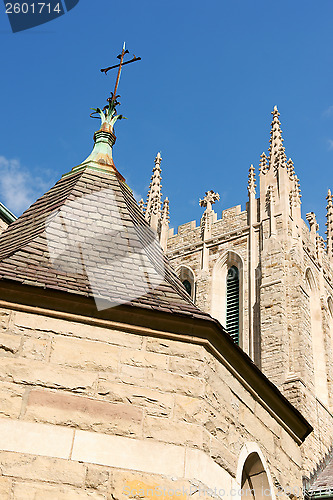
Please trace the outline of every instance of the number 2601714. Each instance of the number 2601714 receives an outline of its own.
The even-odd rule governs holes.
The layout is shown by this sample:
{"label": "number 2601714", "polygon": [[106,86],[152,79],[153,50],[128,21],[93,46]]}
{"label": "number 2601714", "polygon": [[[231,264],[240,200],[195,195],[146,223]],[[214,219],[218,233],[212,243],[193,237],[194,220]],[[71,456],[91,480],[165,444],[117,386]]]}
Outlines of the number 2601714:
{"label": "number 2601714", "polygon": [[45,3],[39,2],[37,3],[6,3],[5,6],[7,14],[39,14],[46,13],[50,14],[54,12],[60,14],[62,11],[62,9],[59,2],[53,8],[50,3]]}

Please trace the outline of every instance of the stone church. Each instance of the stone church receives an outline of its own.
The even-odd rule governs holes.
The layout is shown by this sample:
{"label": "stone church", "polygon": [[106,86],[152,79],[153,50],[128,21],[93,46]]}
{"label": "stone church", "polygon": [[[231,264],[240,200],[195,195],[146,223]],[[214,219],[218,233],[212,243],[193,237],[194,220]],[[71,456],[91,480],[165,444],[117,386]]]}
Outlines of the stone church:
{"label": "stone church", "polygon": [[0,500],[42,500],[212,499],[332,498],[333,485],[332,445],[333,441],[332,391],[333,309],[332,271],[333,255],[333,197],[328,195],[326,244],[319,235],[314,213],[307,214],[310,230],[301,217],[299,184],[291,160],[287,161],[284,150],[278,110],[274,108],[269,155],[262,154],[260,165],[260,197],[256,199],[254,167],[250,168],[248,188],[249,200],[244,212],[239,206],[224,210],[219,220],[212,206],[219,197],[213,190],[206,193],[200,203],[205,210],[198,228],[194,221],[180,226],[175,236],[169,228],[168,199],[161,205],[161,155],[157,155],[147,202],[137,204],[127,183],[115,165],[111,153],[116,140],[113,125],[119,117],[112,99],[101,113],[102,125],[94,136],[94,146],[90,156],[61,177],[59,181],[16,220],[5,207],[0,207],[1,226],[6,227],[0,237],[0,355]]}

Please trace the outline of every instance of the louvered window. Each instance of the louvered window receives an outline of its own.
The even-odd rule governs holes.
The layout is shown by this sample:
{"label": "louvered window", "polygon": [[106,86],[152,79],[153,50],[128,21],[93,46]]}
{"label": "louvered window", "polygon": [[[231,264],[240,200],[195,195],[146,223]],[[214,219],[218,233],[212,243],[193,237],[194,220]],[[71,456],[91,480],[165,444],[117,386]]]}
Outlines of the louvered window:
{"label": "louvered window", "polygon": [[226,299],[227,299],[226,310],[226,328],[228,332],[236,344],[240,343],[239,342],[239,273],[237,267],[233,266],[228,269],[227,280],[226,286],[227,290]]}
{"label": "louvered window", "polygon": [[192,289],[191,284],[188,280],[184,280],[183,283],[184,286],[188,294],[191,296]]}

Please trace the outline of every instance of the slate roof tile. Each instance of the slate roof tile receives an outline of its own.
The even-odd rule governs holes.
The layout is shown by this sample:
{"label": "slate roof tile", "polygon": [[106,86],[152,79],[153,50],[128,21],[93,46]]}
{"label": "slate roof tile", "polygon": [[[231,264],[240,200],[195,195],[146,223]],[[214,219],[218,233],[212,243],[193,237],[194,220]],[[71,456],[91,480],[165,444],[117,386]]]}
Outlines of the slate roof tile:
{"label": "slate roof tile", "polygon": [[63,177],[0,235],[0,278],[75,294],[86,294],[91,297],[100,297],[114,302],[129,303],[137,307],[183,314],[194,317],[210,319],[209,315],[199,310],[194,304],[163,254],[128,187],[111,172],[93,171],[88,167]]}
{"label": "slate roof tile", "polygon": [[323,495],[326,499],[328,494],[330,498],[333,497],[333,455],[332,450],[329,455],[315,475],[314,479],[308,491],[310,498],[319,497]]}

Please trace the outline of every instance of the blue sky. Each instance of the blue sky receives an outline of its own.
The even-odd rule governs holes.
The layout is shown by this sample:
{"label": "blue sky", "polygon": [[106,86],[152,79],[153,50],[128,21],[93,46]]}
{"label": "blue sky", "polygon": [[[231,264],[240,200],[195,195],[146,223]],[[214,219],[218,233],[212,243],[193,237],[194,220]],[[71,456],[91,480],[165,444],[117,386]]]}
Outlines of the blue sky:
{"label": "blue sky", "polygon": [[1,77],[0,111],[0,199],[18,215],[62,175],[87,157],[92,147],[92,136],[99,122],[89,118],[90,108],[104,105],[106,97],[114,85],[114,74],[102,75],[98,69],[115,63],[125,39],[130,52],[142,57],[142,61],[124,68],[119,90],[122,104],[119,110],[129,119],[116,124],[117,143],[114,148],[115,164],[134,191],[145,198],[156,152],[162,153],[163,194],[170,199],[171,223],[172,227],[202,216],[198,201],[209,188],[219,192],[222,200],[214,206],[220,217],[222,209],[238,204],[245,206],[248,168],[252,162],[257,169],[260,154],[268,148],[271,114],[274,105],[278,104],[287,156],[293,158],[296,172],[301,181],[303,212],[315,211],[320,224],[320,232],[324,236],[327,188],[333,188],[333,32],[332,28],[333,4],[331,0],[310,1],[282,0],[278,3],[265,0],[202,1],[174,0],[128,0],[121,2],[110,0],[80,0],[79,4],[67,14],[45,25],[12,35],[3,4],[0,5]]}

